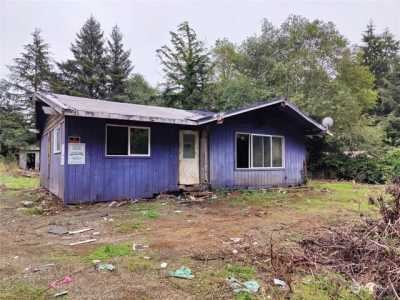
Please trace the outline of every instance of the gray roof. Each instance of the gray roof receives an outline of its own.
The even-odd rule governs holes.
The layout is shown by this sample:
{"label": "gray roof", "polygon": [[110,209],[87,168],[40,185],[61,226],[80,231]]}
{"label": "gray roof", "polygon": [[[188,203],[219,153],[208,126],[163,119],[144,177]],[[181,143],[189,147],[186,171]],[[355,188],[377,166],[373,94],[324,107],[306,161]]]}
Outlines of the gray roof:
{"label": "gray roof", "polygon": [[109,101],[80,97],[57,94],[51,94],[37,93],[36,96],[44,102],[60,113],[67,115],[87,117],[133,120],[178,124],[197,125],[197,121],[214,115],[214,113],[201,111],[194,111],[178,109],[166,107],[142,105],[137,104]]}
{"label": "gray roof", "polygon": [[279,105],[289,108],[293,116],[301,119],[319,131],[326,132],[326,128],[305,114],[293,104],[282,98],[276,98],[269,102],[256,103],[236,110],[226,112],[216,113],[206,111],[177,109],[173,108],[157,106],[152,106],[101,100],[57,94],[36,93],[37,97],[59,113],[72,116],[89,117],[113,119],[133,120],[138,121],[190,125],[201,125],[216,121],[263,108]]}

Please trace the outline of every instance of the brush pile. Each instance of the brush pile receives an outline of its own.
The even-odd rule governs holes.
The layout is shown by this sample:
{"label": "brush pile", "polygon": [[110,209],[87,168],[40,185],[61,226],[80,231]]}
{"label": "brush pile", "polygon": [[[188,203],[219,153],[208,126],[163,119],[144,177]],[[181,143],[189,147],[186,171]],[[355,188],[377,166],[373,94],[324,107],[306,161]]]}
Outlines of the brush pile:
{"label": "brush pile", "polygon": [[386,192],[390,199],[386,199],[382,196],[375,200],[379,208],[381,216],[378,220],[364,219],[361,224],[329,228],[316,234],[311,238],[302,240],[300,244],[304,251],[305,264],[312,269],[322,265],[330,268],[345,275],[353,281],[364,284],[374,284],[374,294],[377,299],[388,297],[399,299],[400,287],[400,176],[394,179],[392,185],[387,188]]}

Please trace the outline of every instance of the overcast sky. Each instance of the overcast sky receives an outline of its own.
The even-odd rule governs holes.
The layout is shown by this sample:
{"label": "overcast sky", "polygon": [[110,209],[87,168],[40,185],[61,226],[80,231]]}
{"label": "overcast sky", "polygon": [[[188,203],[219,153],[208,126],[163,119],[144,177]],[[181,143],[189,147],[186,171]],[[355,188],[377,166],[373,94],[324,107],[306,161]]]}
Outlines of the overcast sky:
{"label": "overcast sky", "polygon": [[259,32],[263,17],[268,19],[277,26],[284,21],[289,14],[299,14],[308,18],[334,22],[342,34],[353,43],[359,42],[361,34],[369,20],[373,20],[379,31],[388,28],[400,39],[400,0],[229,0],[71,0],[0,0],[0,78],[7,75],[7,66],[22,51],[22,45],[30,41],[30,34],[36,27],[40,28],[46,41],[50,44],[53,57],[57,60],[64,60],[71,57],[70,45],[85,20],[92,14],[99,20],[107,36],[116,23],[122,30],[126,47],[131,49],[135,72],[142,73],[153,85],[163,79],[158,60],[155,54],[155,50],[169,41],[169,31],[176,29],[177,25],[183,21],[189,21],[203,41],[210,47],[216,39],[225,37],[232,41],[238,43],[247,37]]}

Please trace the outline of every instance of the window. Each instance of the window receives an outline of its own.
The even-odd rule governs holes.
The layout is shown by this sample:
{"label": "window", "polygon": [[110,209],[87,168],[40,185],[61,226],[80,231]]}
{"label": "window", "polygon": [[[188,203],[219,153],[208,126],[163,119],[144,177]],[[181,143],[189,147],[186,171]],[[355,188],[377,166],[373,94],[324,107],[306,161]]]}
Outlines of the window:
{"label": "window", "polygon": [[190,133],[184,133],[183,136],[183,158],[186,159],[194,159],[195,157],[195,135]]}
{"label": "window", "polygon": [[116,126],[107,126],[107,155],[128,155],[128,127]]}
{"label": "window", "polygon": [[61,151],[61,130],[60,126],[59,126],[54,129],[53,130],[53,153],[60,153]]}
{"label": "window", "polygon": [[284,141],[283,137],[277,136],[271,136],[255,134],[239,133],[236,136],[236,167],[240,169],[259,168],[284,168]]}
{"label": "window", "polygon": [[130,130],[130,155],[142,155],[147,156],[150,154],[149,147],[149,128],[139,128],[131,127]]}
{"label": "window", "polygon": [[236,156],[237,168],[249,168],[250,166],[250,135],[248,134],[237,134],[236,139]]}
{"label": "window", "polygon": [[150,156],[150,128],[144,127],[118,126],[120,125],[106,125],[106,155],[111,156]]}

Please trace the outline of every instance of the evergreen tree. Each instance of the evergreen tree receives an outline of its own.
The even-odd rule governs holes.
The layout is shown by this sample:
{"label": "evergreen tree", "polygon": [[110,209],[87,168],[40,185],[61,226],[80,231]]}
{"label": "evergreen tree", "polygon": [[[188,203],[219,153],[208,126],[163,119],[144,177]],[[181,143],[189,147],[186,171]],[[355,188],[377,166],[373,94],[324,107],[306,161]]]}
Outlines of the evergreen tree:
{"label": "evergreen tree", "polygon": [[24,46],[24,50],[20,55],[20,57],[14,59],[14,64],[8,67],[10,71],[10,86],[9,84],[7,92],[14,95],[15,103],[20,109],[25,110],[26,113],[31,113],[33,108],[33,104],[30,97],[32,93],[41,90],[48,90],[49,88],[52,76],[52,68],[49,50],[49,46],[42,37],[40,29],[35,29],[32,35],[32,42]]}
{"label": "evergreen tree", "polygon": [[135,73],[128,79],[126,85],[127,85],[126,89],[127,97],[130,102],[139,104],[152,105],[156,105],[160,102],[159,95],[157,89],[152,87],[145,79],[141,74]]}
{"label": "evergreen tree", "polygon": [[125,93],[126,86],[126,82],[130,73],[133,69],[131,60],[129,59],[130,55],[130,50],[125,51],[122,41],[123,36],[117,25],[112,30],[111,36],[108,42],[109,76],[110,74],[110,93],[109,98],[113,100],[126,100],[127,96]]}
{"label": "evergreen tree", "polygon": [[400,49],[400,41],[396,40],[392,34],[387,30],[380,34],[376,34],[374,25],[371,23],[367,25],[367,29],[364,33],[362,39],[364,44],[361,48],[363,62],[375,76],[375,85],[378,92],[378,101],[376,107],[372,110],[372,114],[378,116],[380,123],[384,125],[386,133],[386,141],[389,145],[396,146],[400,146],[400,57],[399,53]]}
{"label": "evergreen tree", "polygon": [[9,156],[13,155],[16,151],[18,147],[25,146],[34,142],[35,140],[35,135],[28,130],[31,127],[30,116],[26,114],[26,110],[20,104],[21,98],[21,94],[15,92],[11,83],[1,79],[0,84],[0,155]]}
{"label": "evergreen tree", "polygon": [[74,44],[72,44],[71,48],[74,58],[58,65],[62,73],[58,75],[59,83],[54,87],[58,91],[68,92],[67,93],[95,98],[105,98],[107,95],[107,62],[106,49],[104,43],[104,34],[98,21],[92,15],[85,23],[78,34]]}
{"label": "evergreen tree", "polygon": [[190,27],[188,22],[184,22],[178,26],[177,32],[170,32],[171,38],[171,46],[166,45],[157,50],[157,54],[161,62],[166,80],[163,95],[164,101],[167,105],[179,107],[187,109],[200,108],[208,107],[208,103],[205,99],[205,91],[210,81],[212,66],[210,60],[210,55],[207,51],[202,42],[198,40],[197,36],[194,30]]}

